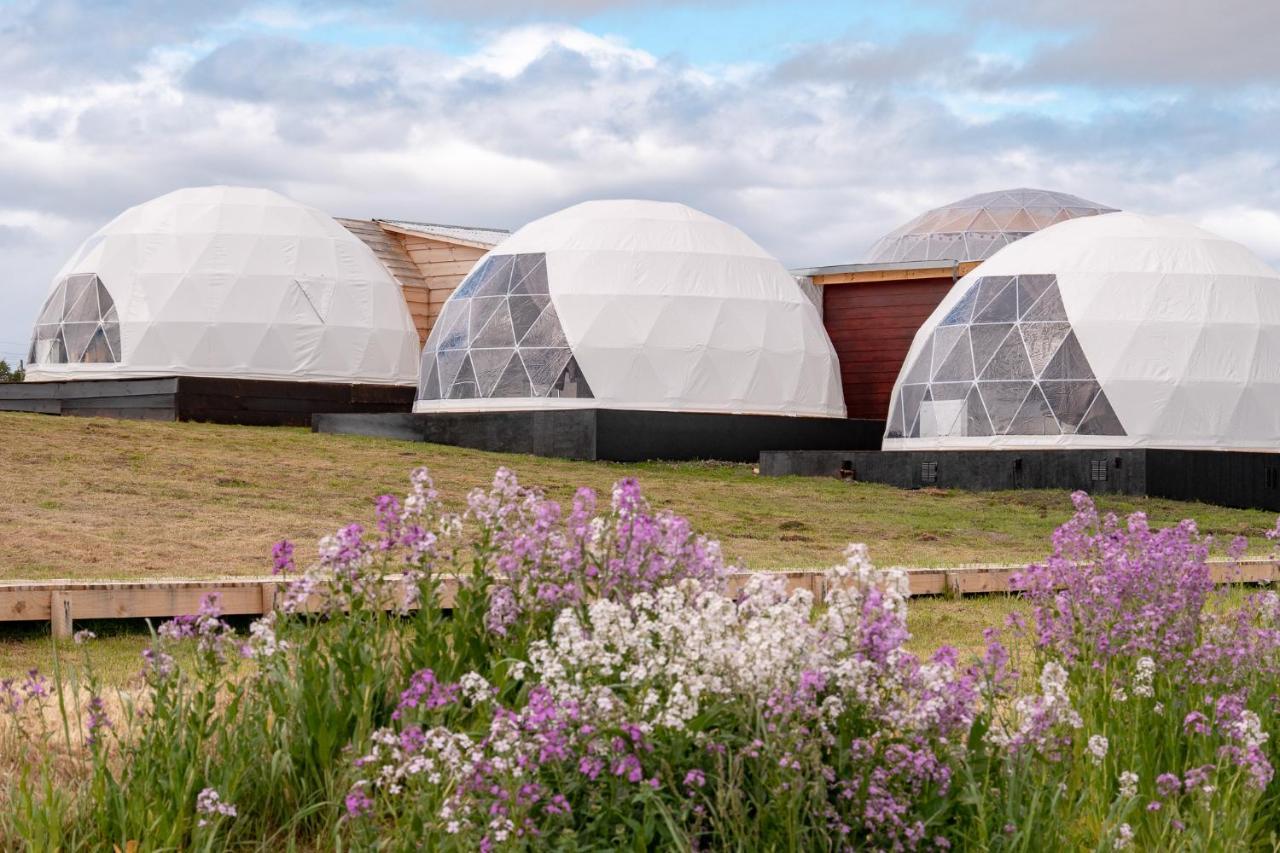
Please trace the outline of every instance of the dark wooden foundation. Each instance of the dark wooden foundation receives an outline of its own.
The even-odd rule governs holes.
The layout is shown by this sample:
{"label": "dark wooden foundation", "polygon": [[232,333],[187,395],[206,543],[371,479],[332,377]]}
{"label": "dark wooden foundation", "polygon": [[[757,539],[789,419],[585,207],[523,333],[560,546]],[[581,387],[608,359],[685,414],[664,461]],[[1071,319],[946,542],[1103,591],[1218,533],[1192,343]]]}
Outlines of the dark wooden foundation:
{"label": "dark wooden foundation", "polygon": [[886,484],[909,489],[928,487],[965,489],[978,491],[1013,489],[1071,489],[1097,494],[1126,494],[1203,502],[1232,507],[1280,510],[1280,453],[1203,450],[1138,449],[1103,450],[1049,449],[1041,450],[841,451],[815,450],[762,452],[759,473],[770,476],[825,476]]}
{"label": "dark wooden foundation", "polygon": [[468,447],[485,450],[574,459],[628,462],[656,459],[675,460],[710,459],[728,461],[755,461],[763,450],[804,448],[877,447],[883,433],[884,421],[756,415],[685,413],[599,409],[569,409],[361,415],[318,414],[312,423],[315,431],[378,436]]}
{"label": "dark wooden foundation", "polygon": [[233,424],[310,426],[312,415],[319,412],[356,412],[361,413],[409,411],[416,393],[413,387],[275,380],[251,380],[173,376],[153,378],[86,380],[0,384],[0,411],[17,411],[53,414],[172,421],[201,421]]}

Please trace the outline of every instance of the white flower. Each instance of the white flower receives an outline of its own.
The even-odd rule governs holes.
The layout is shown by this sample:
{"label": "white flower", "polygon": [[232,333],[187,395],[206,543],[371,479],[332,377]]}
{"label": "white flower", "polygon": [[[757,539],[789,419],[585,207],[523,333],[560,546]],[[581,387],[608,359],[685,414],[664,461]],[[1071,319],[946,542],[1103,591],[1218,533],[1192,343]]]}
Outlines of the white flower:
{"label": "white flower", "polygon": [[1128,696],[1124,689],[1121,685],[1115,685],[1112,690],[1112,700],[1118,703],[1123,703],[1127,701]]}
{"label": "white flower", "polygon": [[206,816],[198,820],[198,825],[202,827],[208,825],[212,818],[219,816],[233,817],[237,816],[236,807],[230,803],[223,802],[218,792],[210,787],[206,787],[198,794],[196,802],[196,813]]}
{"label": "white flower", "polygon": [[91,640],[96,639],[96,634],[89,630],[85,629],[80,630],[75,632],[73,636],[74,643],[77,645],[82,645]]}
{"label": "white flower", "polygon": [[492,698],[493,690],[488,681],[482,676],[473,671],[465,674],[458,680],[463,693],[471,704],[479,704]]}
{"label": "white flower", "polygon": [[1119,792],[1122,797],[1129,798],[1136,796],[1139,780],[1139,776],[1135,773],[1131,771],[1123,771],[1119,777]]}
{"label": "white flower", "polygon": [[1165,711],[1165,705],[1161,702],[1157,702],[1153,707],[1153,712],[1158,715],[1163,715]]}
{"label": "white flower", "polygon": [[1248,748],[1260,747],[1269,738],[1269,734],[1263,730],[1261,721],[1257,714],[1246,709],[1241,713],[1239,718],[1230,725],[1229,730],[1232,736]]}
{"label": "white flower", "polygon": [[1132,843],[1134,834],[1130,824],[1124,823],[1119,826],[1113,845],[1114,849],[1127,849]]}
{"label": "white flower", "polygon": [[1155,661],[1150,657],[1144,656],[1137,661],[1135,676],[1133,682],[1133,691],[1136,696],[1149,698],[1154,695],[1153,681],[1155,672]]}
{"label": "white flower", "polygon": [[243,647],[245,657],[262,658],[268,658],[288,648],[288,642],[278,640],[275,631],[277,612],[273,611],[250,624],[250,639]]}
{"label": "white flower", "polygon": [[1089,737],[1087,745],[1087,750],[1094,764],[1101,764],[1107,755],[1109,744],[1108,740],[1105,736],[1099,735],[1094,735]]}

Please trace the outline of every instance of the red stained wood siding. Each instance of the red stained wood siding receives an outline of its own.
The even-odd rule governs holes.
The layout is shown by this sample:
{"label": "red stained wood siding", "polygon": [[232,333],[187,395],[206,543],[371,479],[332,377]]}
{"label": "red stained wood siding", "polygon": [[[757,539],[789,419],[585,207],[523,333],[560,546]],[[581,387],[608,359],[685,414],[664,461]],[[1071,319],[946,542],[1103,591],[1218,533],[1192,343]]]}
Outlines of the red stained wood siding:
{"label": "red stained wood siding", "polygon": [[838,357],[848,418],[887,419],[892,388],[918,329],[955,283],[951,276],[941,277],[823,285],[824,322]]}

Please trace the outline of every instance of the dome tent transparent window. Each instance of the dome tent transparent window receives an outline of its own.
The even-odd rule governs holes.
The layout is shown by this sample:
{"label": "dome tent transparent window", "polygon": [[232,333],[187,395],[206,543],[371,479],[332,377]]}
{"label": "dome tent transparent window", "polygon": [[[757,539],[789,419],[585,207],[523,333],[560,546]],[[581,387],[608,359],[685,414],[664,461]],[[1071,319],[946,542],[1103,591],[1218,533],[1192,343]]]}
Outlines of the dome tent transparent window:
{"label": "dome tent transparent window", "polygon": [[1100,386],[1068,320],[1054,275],[1020,275],[979,277],[938,325],[911,363],[894,402],[886,432],[886,438],[955,436],[1032,435],[1125,435],[1125,431]]}
{"label": "dome tent transparent window", "polygon": [[869,250],[867,260],[873,263],[951,261],[961,262],[984,260],[1005,246],[1053,224],[1071,219],[1113,212],[1112,208],[1065,193],[1021,188],[978,194],[926,212],[877,241]]}
{"label": "dome tent transparent window", "polygon": [[488,256],[464,280],[446,302],[424,348],[418,400],[532,397],[592,398],[592,392],[575,359],[549,294],[544,253]]}
{"label": "dome tent transparent window", "polygon": [[28,360],[34,364],[72,364],[119,363],[121,351],[120,328],[117,311],[109,292],[96,274],[70,275],[61,281],[47,300],[36,323]]}

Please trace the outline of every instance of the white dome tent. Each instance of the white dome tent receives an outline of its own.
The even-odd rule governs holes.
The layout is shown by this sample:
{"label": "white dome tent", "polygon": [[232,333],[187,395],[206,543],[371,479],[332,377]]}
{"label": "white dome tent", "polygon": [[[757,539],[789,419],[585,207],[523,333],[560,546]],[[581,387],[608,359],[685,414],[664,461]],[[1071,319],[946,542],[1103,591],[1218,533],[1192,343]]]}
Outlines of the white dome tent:
{"label": "white dome tent", "polygon": [[581,407],[688,412],[797,415],[842,418],[845,413],[836,357],[816,309],[782,265],[735,227],[680,204],[645,201],[595,201],[580,204],[525,225],[483,258],[448,300],[424,348],[416,411]]}
{"label": "white dome tent", "polygon": [[326,214],[264,189],[205,187],[179,190],[126,210],[89,238],[54,278],[48,298],[36,322],[30,353],[29,380],[105,379],[176,375],[246,379],[285,379],[344,383],[415,384],[417,376],[417,334],[399,288],[365,244]]}
{"label": "white dome tent", "polygon": [[964,262],[984,260],[1007,245],[1051,225],[1071,219],[1110,212],[1114,209],[1065,193],[1026,188],[1020,188],[978,194],[928,211],[880,239],[869,251],[867,261],[873,263],[944,261]]}
{"label": "white dome tent", "polygon": [[894,388],[884,450],[1063,447],[1068,448],[1277,449],[1280,439],[1280,275],[1243,246],[1172,218],[1115,213],[1063,222],[1005,248],[960,280],[919,330]]}

